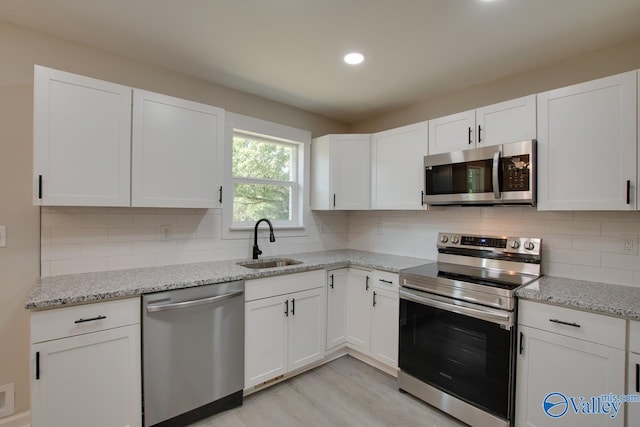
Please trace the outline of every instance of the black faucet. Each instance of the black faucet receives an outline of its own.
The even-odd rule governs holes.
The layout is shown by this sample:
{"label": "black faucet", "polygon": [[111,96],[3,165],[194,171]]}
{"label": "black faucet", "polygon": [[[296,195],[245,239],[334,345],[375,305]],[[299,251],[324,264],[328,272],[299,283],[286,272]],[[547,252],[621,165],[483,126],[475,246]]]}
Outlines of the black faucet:
{"label": "black faucet", "polygon": [[258,227],[260,223],[264,221],[268,224],[270,230],[270,234],[269,238],[270,242],[275,242],[275,236],[274,236],[272,223],[266,218],[262,218],[257,221],[255,225],[254,232],[253,256],[253,259],[258,259],[258,256],[263,253],[259,248],[257,243],[257,239]]}

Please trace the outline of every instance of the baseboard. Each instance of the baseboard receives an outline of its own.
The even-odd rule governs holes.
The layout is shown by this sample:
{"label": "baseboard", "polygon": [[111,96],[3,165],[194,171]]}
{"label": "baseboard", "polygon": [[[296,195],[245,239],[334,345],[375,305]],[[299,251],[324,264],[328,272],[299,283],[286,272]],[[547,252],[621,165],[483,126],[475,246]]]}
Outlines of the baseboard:
{"label": "baseboard", "polygon": [[369,356],[364,354],[352,347],[347,346],[347,354],[373,367],[394,377],[397,378],[398,374],[398,370],[375,359]]}
{"label": "baseboard", "polygon": [[30,427],[31,416],[30,415],[30,411],[26,411],[21,413],[4,418],[0,419],[0,427]]}

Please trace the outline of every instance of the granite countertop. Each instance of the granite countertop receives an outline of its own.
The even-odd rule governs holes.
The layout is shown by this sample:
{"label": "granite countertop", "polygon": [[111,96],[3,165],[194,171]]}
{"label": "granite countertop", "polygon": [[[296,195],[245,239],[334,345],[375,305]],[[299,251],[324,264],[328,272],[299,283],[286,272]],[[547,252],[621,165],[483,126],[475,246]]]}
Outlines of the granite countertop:
{"label": "granite countertop", "polygon": [[247,259],[173,265],[159,267],[76,274],[41,278],[36,283],[26,302],[26,309],[56,308],[65,305],[136,296],[141,294],[240,280],[244,280],[323,269],[329,267],[351,265],[393,272],[431,262],[430,260],[354,250],[335,250],[331,251],[304,253],[285,256],[302,262],[301,264],[279,267],[253,270],[237,265],[237,261],[245,261]]}
{"label": "granite countertop", "polygon": [[543,276],[538,280],[516,291],[516,295],[521,298],[541,302],[554,304],[602,314],[617,316],[640,321],[640,288],[570,279],[557,277]]}

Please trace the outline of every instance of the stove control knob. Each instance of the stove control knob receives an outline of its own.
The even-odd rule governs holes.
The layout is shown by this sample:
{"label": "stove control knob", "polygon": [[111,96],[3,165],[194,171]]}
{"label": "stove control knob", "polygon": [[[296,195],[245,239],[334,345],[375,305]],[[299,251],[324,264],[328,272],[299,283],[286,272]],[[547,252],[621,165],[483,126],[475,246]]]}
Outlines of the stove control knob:
{"label": "stove control knob", "polygon": [[511,242],[510,247],[513,249],[518,249],[520,247],[520,243],[517,241],[515,240]]}
{"label": "stove control knob", "polygon": [[448,236],[444,235],[442,237],[441,235],[440,241],[443,243],[447,243],[449,239],[448,240]]}
{"label": "stove control knob", "polygon": [[458,244],[459,242],[459,237],[457,236],[453,236],[451,240],[452,243],[454,244]]}
{"label": "stove control knob", "polygon": [[529,241],[524,244],[524,248],[527,250],[533,250],[535,248],[535,244],[534,243]]}

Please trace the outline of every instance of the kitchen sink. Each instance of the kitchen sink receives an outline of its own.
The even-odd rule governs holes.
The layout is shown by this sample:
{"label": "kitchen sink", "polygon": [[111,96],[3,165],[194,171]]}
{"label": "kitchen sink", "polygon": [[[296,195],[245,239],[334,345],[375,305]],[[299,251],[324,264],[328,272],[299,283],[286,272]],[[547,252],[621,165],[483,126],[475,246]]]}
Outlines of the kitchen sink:
{"label": "kitchen sink", "polygon": [[239,262],[236,264],[246,268],[257,269],[262,269],[267,268],[282,267],[291,265],[302,264],[302,261],[286,258],[276,258],[278,259],[258,260],[252,260]]}

